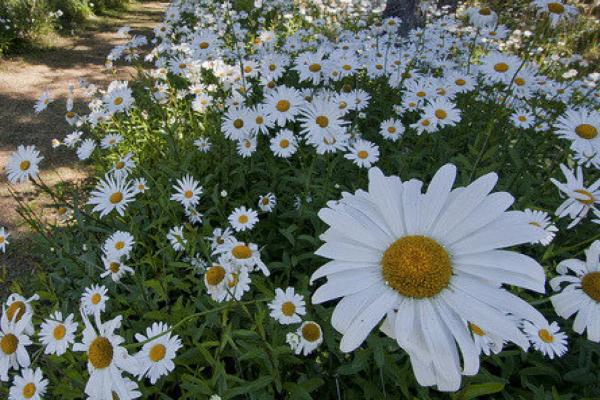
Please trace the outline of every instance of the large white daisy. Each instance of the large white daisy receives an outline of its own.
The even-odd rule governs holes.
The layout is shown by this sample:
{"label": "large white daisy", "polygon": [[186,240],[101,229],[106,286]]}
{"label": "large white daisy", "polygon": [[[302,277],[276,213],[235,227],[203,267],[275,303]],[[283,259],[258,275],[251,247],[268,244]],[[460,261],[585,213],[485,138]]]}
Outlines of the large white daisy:
{"label": "large white daisy", "polygon": [[[345,195],[340,202],[320,210],[319,217],[331,226],[321,237],[326,243],[315,253],[332,260],[313,273],[312,280],[327,276],[328,281],[313,294],[313,303],[320,303],[342,297],[332,314],[332,326],[343,335],[340,346],[343,352],[354,351],[385,316],[392,336],[409,355],[418,382],[424,386],[437,385],[439,390],[452,391],[459,389],[462,375],[475,375],[479,368],[479,350],[472,339],[468,323],[473,321],[482,329],[500,340],[511,341],[526,350],[530,344],[519,328],[519,320],[525,320],[542,325],[547,323],[543,316],[526,302],[502,288],[501,284],[509,284],[544,293],[545,276],[542,267],[532,258],[513,251],[498,250],[539,239],[539,232],[515,212],[506,212],[515,199],[506,192],[490,193],[497,181],[497,174],[491,173],[481,177],[466,187],[452,189],[456,173],[454,165],[445,165],[435,174],[426,192],[422,193],[422,182],[417,180],[403,182],[396,176],[386,177],[377,167],[369,170],[369,190]],[[461,369],[460,350],[464,365]]]}

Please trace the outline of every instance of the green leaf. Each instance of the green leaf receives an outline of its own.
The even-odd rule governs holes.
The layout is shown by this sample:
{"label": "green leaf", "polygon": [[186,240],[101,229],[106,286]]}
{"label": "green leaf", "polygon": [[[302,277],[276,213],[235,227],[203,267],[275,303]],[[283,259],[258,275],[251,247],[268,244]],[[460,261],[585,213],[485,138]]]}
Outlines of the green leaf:
{"label": "green leaf", "polygon": [[500,392],[505,388],[505,384],[496,382],[487,382],[489,383],[477,384],[472,384],[467,386],[460,391],[457,396],[456,400],[469,400],[477,398],[483,396]]}

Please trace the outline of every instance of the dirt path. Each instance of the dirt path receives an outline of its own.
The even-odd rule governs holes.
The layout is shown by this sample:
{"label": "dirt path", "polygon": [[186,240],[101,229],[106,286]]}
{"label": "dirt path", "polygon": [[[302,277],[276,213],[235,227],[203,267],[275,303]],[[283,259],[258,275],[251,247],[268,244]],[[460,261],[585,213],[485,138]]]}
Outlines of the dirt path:
{"label": "dirt path", "polygon": [[[31,269],[32,261],[27,252],[30,233],[17,216],[15,202],[10,195],[4,169],[10,155],[19,144],[34,144],[42,153],[41,176],[49,184],[54,184],[62,179],[75,182],[85,177],[84,167],[76,162],[74,151],[64,148],[53,150],[50,143],[53,138],[62,138],[74,130],[65,122],[64,115],[69,83],[77,84],[78,79],[82,78],[104,89],[113,78],[130,79],[134,72],[133,68],[117,65],[117,76],[108,74],[104,66],[106,56],[112,48],[125,40],[116,34],[117,29],[125,25],[131,26],[133,34],[143,34],[151,38],[152,28],[161,21],[168,3],[156,1],[131,4],[128,11],[116,13],[112,16],[94,17],[84,29],[71,37],[57,37],[51,49],[35,50],[22,55],[0,61],[0,226],[6,227],[11,233],[12,239],[5,256],[0,253],[0,267],[6,267],[9,281],[11,275]],[[34,205],[42,213],[53,213],[46,205],[47,200],[35,194],[32,185],[21,185],[17,187],[20,197]],[[44,90],[49,90],[55,100],[47,111],[37,115],[33,113],[33,104]],[[3,275],[0,270],[0,287]],[[82,99],[75,96],[75,103]]]}

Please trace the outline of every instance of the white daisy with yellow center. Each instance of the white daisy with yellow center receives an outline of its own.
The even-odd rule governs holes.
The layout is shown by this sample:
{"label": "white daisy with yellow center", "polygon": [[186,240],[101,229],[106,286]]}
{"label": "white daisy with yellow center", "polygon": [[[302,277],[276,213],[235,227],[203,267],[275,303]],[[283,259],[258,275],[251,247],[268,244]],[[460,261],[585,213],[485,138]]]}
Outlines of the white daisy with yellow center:
{"label": "white daisy with yellow center", "polygon": [[44,378],[41,369],[37,368],[34,370],[30,368],[26,368],[21,371],[21,374],[14,377],[13,385],[10,389],[9,394],[9,400],[39,400],[43,399],[46,392],[48,380]]}
{"label": "white daisy with yellow center", "polygon": [[40,156],[40,152],[33,146],[27,146],[19,145],[16,151],[12,153],[5,167],[8,179],[13,184],[27,182],[29,178],[36,179],[39,171],[39,162],[44,158]]}
{"label": "white daisy with yellow center", "polygon": [[172,186],[176,193],[171,195],[171,200],[177,201],[185,208],[197,206],[200,199],[200,195],[203,193],[203,189],[199,182],[194,179],[191,175],[187,174],[182,178],[177,180],[177,184]]}
{"label": "white daisy with yellow center", "polygon": [[89,315],[98,314],[105,311],[106,303],[109,298],[107,295],[108,291],[105,286],[96,285],[92,285],[91,287],[86,288],[81,298],[81,307],[84,312]]}
{"label": "white daisy with yellow center", "polygon": [[530,322],[526,321],[523,324],[523,329],[535,349],[551,359],[555,357],[560,357],[567,352],[567,335],[559,330],[561,329],[556,322],[550,324],[546,322],[544,325],[536,325]]}
{"label": "white daisy with yellow center", "polygon": [[[349,352],[359,347],[379,322],[387,316],[392,320],[390,334],[409,355],[418,382],[424,386],[436,385],[440,391],[456,391],[460,386],[461,374],[475,375],[479,368],[479,351],[473,342],[466,321],[475,321],[482,330],[527,349],[530,344],[519,328],[518,321],[506,314],[535,323],[545,322],[544,317],[526,302],[502,288],[502,284],[513,285],[544,293],[545,271],[535,260],[519,253],[500,249],[530,242],[538,237],[538,232],[519,216],[507,211],[514,199],[506,192],[490,193],[498,180],[495,173],[484,175],[466,187],[452,189],[457,169],[451,164],[444,166],[434,175],[426,193],[422,192],[423,182],[413,179],[404,183],[396,176],[386,177],[377,167],[369,170],[369,191],[359,191],[354,195],[347,195],[332,208],[323,208],[318,215],[331,227],[320,237],[326,243],[315,253],[331,260],[314,273],[311,280],[327,277],[328,281],[316,290],[312,299],[315,304],[342,297],[332,316],[332,326],[343,335],[340,346],[342,351]],[[462,354],[463,367],[460,363],[459,349]]]}
{"label": "white daisy with yellow center", "polygon": [[285,325],[299,323],[301,322],[301,317],[305,315],[306,313],[304,297],[302,295],[295,293],[295,289],[292,287],[287,287],[284,292],[281,288],[275,288],[275,297],[273,301],[268,304],[268,306],[271,310],[270,315],[273,319],[277,320],[280,324]]}
{"label": "white daisy with yellow center", "polygon": [[296,355],[303,354],[304,356],[308,355],[317,349],[323,341],[323,333],[319,324],[313,321],[304,321],[295,333],[288,333],[287,342]]}
{"label": "white daisy with yellow center", "polygon": [[115,334],[116,330],[120,328],[122,319],[121,315],[102,324],[99,314],[95,314],[95,329],[84,312],[81,312],[84,326],[82,342],[73,344],[73,351],[86,353],[88,361],[87,365],[90,376],[85,388],[85,392],[90,398],[106,400],[114,399],[115,394],[119,400],[131,399],[129,390],[125,382],[124,371],[136,376],[139,372],[141,365],[136,359],[130,356],[122,345],[125,341],[122,337]]}
{"label": "white daisy with yellow center", "polygon": [[140,369],[138,373],[139,378],[148,377],[151,384],[155,384],[159,378],[166,375],[175,369],[175,365],[173,361],[177,352],[182,346],[181,341],[177,335],[171,335],[170,331],[171,327],[163,322],[154,322],[151,326],[146,329],[146,335],[136,334],[135,337],[138,342],[145,342],[141,350],[134,356],[140,365]]}
{"label": "white daisy with yellow center", "polygon": [[4,227],[0,227],[0,249],[4,254],[6,251],[6,247],[9,243],[8,238],[10,235],[6,230]]}
{"label": "white daisy with yellow center", "polygon": [[102,247],[102,249],[106,257],[113,258],[128,257],[135,243],[134,237],[128,232],[122,231],[116,231],[108,238],[107,238]]}
{"label": "white daisy with yellow center", "polygon": [[77,322],[73,321],[75,315],[69,314],[64,320],[61,311],[56,311],[47,319],[41,324],[40,335],[40,340],[45,347],[44,352],[46,354],[51,354],[60,356],[66,352],[75,339],[75,334],[78,326]]}
{"label": "white daisy with yellow center", "polygon": [[22,367],[27,368],[30,364],[30,357],[25,347],[33,344],[25,330],[26,326],[31,323],[31,313],[24,314],[20,320],[15,320],[9,321],[6,310],[5,309],[0,320],[0,381],[9,381],[8,371],[11,369],[17,370]]}
{"label": "white daisy with yellow center", "polygon": [[580,165],[574,171],[561,163],[560,168],[566,179],[565,183],[560,182],[553,178],[550,178],[551,182],[559,189],[562,195],[566,197],[565,201],[558,207],[555,213],[560,219],[567,216],[573,220],[567,227],[569,229],[578,224],[582,219],[586,217],[590,210],[598,212],[596,204],[600,203],[600,178],[589,186],[585,186],[583,172]]}
{"label": "white daisy with yellow center", "polygon": [[258,213],[252,209],[248,209],[244,206],[242,206],[237,208],[229,215],[228,220],[233,229],[237,232],[240,232],[252,229],[258,221]]}
{"label": "white daisy with yellow center", "polygon": [[[29,298],[27,298],[17,293],[11,293],[8,297],[3,308],[5,314],[10,322],[18,322],[27,316],[33,316],[33,310],[31,302],[39,300],[39,295],[35,294]],[[34,335],[34,327],[30,317],[23,331],[28,335]]]}
{"label": "white daisy with yellow center", "polygon": [[136,192],[131,183],[124,175],[118,175],[106,174],[104,179],[100,179],[95,189],[90,193],[90,197],[87,204],[94,205],[93,211],[99,212],[101,218],[107,215],[114,210],[121,216],[123,216],[127,205],[134,200]]}
{"label": "white daisy with yellow center", "polygon": [[555,292],[559,292],[550,298],[557,314],[563,318],[567,319],[576,314],[572,329],[581,335],[586,330],[588,339],[595,342],[600,342],[600,241],[595,241],[585,252],[587,260],[571,259],[565,260],[558,264],[556,271],[560,275],[550,280],[550,285]]}

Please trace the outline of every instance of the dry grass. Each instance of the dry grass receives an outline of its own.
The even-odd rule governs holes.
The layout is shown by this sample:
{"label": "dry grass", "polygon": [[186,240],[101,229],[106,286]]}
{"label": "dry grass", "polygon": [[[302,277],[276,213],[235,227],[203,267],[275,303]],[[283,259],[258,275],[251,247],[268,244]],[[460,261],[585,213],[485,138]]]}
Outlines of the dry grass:
{"label": "dry grass", "polygon": [[[4,167],[11,153],[19,144],[34,145],[44,154],[41,177],[50,185],[58,183],[61,179],[76,183],[86,178],[86,168],[77,162],[73,151],[64,148],[53,150],[50,143],[53,138],[62,138],[73,130],[64,119],[64,106],[68,92],[67,85],[81,78],[102,87],[115,78],[130,79],[134,71],[132,67],[118,67],[117,76],[107,74],[104,68],[105,57],[114,46],[124,41],[115,34],[119,27],[129,25],[134,33],[147,35],[155,25],[161,21],[167,3],[155,1],[132,4],[127,12],[121,12],[91,19],[81,31],[70,37],[54,36],[46,39],[43,48],[33,49],[24,54],[0,61],[0,170]],[[32,232],[21,222],[16,210],[16,202],[11,197],[5,175],[0,175],[0,226],[5,226],[11,233],[11,243],[5,256],[0,255],[0,266],[6,270],[5,281],[10,282],[13,276],[20,275],[35,268],[35,257],[28,250],[31,244]],[[40,194],[30,185],[20,185],[17,189],[21,198],[32,206],[40,214],[52,214],[49,199]],[[44,90],[50,90],[55,100],[50,110],[38,115],[33,114],[33,104]],[[0,281],[3,274],[0,270]]]}

